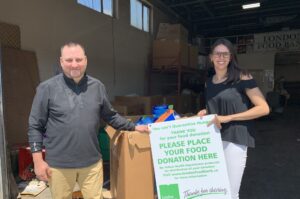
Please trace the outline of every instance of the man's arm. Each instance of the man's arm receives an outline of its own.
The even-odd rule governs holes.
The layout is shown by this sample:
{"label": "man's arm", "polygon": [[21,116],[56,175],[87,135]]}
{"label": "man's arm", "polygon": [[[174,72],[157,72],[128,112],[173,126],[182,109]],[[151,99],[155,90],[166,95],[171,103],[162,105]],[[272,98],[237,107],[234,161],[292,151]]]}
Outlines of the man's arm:
{"label": "man's arm", "polygon": [[47,86],[48,85],[42,84],[38,86],[36,94],[33,101],[31,111],[29,117],[29,124],[28,137],[32,152],[40,151],[42,150],[43,136],[46,130],[46,126],[48,118],[48,104],[49,92]]}
{"label": "man's arm", "polygon": [[47,175],[49,171],[49,168],[46,162],[43,160],[42,153],[43,134],[45,133],[46,129],[46,125],[48,118],[48,101],[49,93],[48,89],[46,85],[40,85],[37,89],[37,91],[33,101],[31,112],[29,118],[29,126],[28,135],[29,143],[31,150],[33,158],[34,165],[34,169],[37,176],[40,180],[44,180],[46,181],[48,180]]}
{"label": "man's arm", "polygon": [[32,153],[33,160],[34,164],[34,171],[38,179],[44,181],[48,181],[48,179],[51,175],[51,172],[49,167],[47,163],[43,160],[42,153],[43,152],[40,151]]}
{"label": "man's arm", "polygon": [[129,121],[125,118],[119,115],[116,110],[114,110],[110,102],[109,101],[107,93],[105,87],[102,85],[100,92],[102,96],[101,96],[103,100],[102,99],[101,110],[101,116],[104,120],[106,122],[114,128],[118,130],[135,130],[135,125],[133,122]]}

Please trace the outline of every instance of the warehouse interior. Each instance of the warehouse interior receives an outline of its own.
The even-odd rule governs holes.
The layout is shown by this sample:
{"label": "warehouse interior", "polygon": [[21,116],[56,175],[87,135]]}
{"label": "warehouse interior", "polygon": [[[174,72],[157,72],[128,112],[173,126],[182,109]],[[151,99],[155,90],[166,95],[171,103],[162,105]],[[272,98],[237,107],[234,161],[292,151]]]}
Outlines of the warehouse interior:
{"label": "warehouse interior", "polygon": [[[152,106],[162,104],[172,104],[179,114],[194,114],[205,106],[203,92],[205,80],[208,74],[209,51],[212,44],[218,38],[225,37],[233,43],[238,54],[239,65],[250,72],[267,99],[272,110],[270,115],[257,120],[257,147],[249,151],[249,157],[241,190],[241,199],[295,199],[299,197],[300,191],[297,187],[300,160],[295,152],[300,148],[299,143],[300,136],[299,127],[300,99],[300,78],[298,74],[300,65],[300,0],[259,0],[260,7],[247,10],[242,9],[245,0],[63,0],[28,0],[24,1],[14,0],[2,0],[0,4],[0,36],[1,48],[0,53],[1,79],[1,104],[3,111],[0,122],[1,160],[1,172],[0,192],[3,198],[12,198],[11,187],[20,180],[17,167],[18,161],[11,153],[18,153],[18,149],[27,143],[28,118],[36,88],[40,82],[44,81],[61,72],[59,60],[61,46],[67,42],[79,42],[84,46],[88,59],[87,73],[103,82],[106,87],[110,100],[115,109],[123,115],[150,115]],[[285,106],[280,110],[273,103],[272,93],[277,80],[284,76],[284,85],[290,97]],[[18,180],[13,183],[8,183],[12,173]],[[46,198],[42,195],[33,198]],[[7,169],[7,164],[11,164]]]}

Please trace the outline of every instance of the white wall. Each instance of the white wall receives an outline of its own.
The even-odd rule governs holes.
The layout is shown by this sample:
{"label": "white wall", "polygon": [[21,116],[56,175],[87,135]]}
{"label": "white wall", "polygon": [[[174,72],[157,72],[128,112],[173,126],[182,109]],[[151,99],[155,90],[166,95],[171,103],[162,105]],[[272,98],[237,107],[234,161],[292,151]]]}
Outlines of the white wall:
{"label": "white wall", "polygon": [[[35,51],[37,55],[40,75],[40,79],[44,80],[54,75],[59,62],[58,59],[60,54],[59,49],[62,44],[69,41],[74,41],[82,43],[86,48],[88,59],[88,74],[100,79],[106,86],[111,98],[115,95],[121,95],[131,93],[144,94],[147,83],[145,80],[146,70],[149,64],[149,57],[152,51],[152,35],[139,30],[130,25],[130,1],[119,0],[119,6],[118,18],[115,19],[87,8],[76,3],[76,0],[27,0],[25,1],[15,0],[0,1],[0,19],[4,22],[19,25],[21,30],[21,43],[22,49]],[[160,18],[167,18],[160,10],[155,9],[155,20],[159,22]]]}

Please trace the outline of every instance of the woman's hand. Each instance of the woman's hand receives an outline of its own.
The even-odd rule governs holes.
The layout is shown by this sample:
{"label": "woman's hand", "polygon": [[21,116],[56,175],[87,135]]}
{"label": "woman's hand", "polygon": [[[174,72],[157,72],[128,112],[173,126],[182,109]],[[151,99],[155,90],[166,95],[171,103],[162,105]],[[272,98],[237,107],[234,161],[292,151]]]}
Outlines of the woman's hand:
{"label": "woman's hand", "polygon": [[207,110],[205,109],[200,110],[197,114],[199,117],[200,115],[200,119],[201,118],[207,114]]}
{"label": "woman's hand", "polygon": [[222,127],[221,123],[222,124],[223,123],[227,123],[231,121],[232,119],[230,115],[226,116],[224,116],[216,115],[213,120],[210,121],[208,125],[209,127],[211,124],[215,124],[217,128],[221,129]]}

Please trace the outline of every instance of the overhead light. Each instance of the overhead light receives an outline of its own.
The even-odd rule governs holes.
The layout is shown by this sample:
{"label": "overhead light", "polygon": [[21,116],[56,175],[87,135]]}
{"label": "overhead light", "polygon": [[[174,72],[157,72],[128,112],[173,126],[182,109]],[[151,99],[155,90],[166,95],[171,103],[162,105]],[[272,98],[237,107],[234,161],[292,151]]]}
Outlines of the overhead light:
{"label": "overhead light", "polygon": [[242,5],[243,10],[244,9],[249,9],[256,8],[260,7],[260,3],[259,2],[257,3],[246,4]]}

